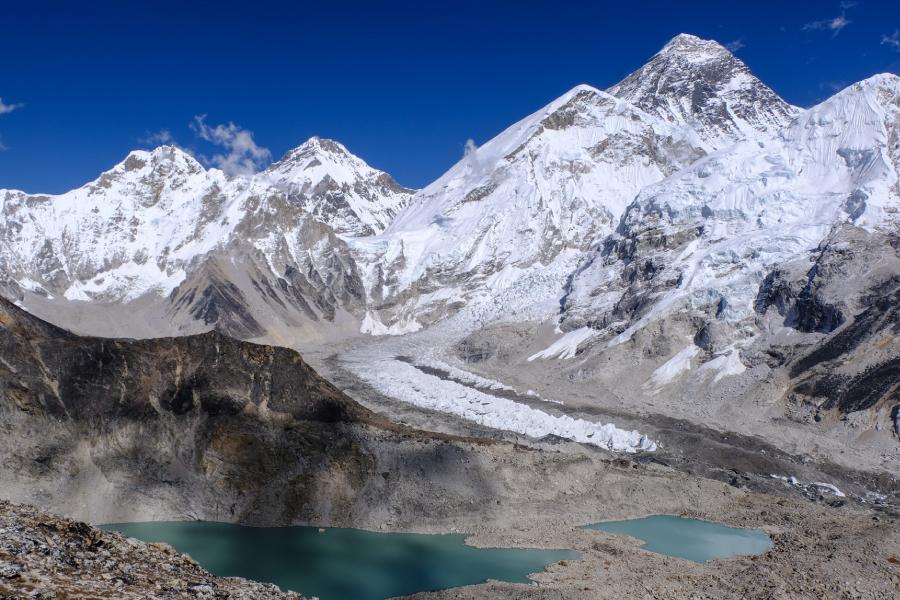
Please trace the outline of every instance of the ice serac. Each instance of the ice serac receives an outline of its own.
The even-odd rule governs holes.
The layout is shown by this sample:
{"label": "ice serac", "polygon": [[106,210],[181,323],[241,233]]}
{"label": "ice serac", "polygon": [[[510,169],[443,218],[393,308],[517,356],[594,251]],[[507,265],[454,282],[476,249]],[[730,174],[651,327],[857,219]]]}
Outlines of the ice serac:
{"label": "ice serac", "polygon": [[272,165],[259,177],[301,204],[305,211],[332,227],[338,233],[353,236],[371,235],[382,232],[390,223],[394,217],[408,202],[414,191],[401,186],[388,174],[371,167],[361,159],[351,154],[340,142],[313,137]]}
{"label": "ice serac", "polygon": [[712,312],[715,317],[736,321],[752,315],[755,296],[764,275],[776,264],[809,255],[834,228],[846,222],[872,230],[896,228],[900,203],[898,196],[897,160],[899,77],[877,76],[849,88],[798,116],[779,136],[768,141],[744,140],[702,159],[667,180],[644,188],[623,216],[620,228],[574,276],[566,301],[564,316],[567,330],[590,324],[598,329],[628,325],[627,336],[633,329],[678,307]]}
{"label": "ice serac", "polygon": [[692,128],[703,141],[707,149],[718,149],[744,137],[775,136],[800,110],[789,105],[751,73],[748,67],[718,42],[703,39],[687,34],[679,34],[642,67],[608,90],[611,94],[669,122]]}
{"label": "ice serac", "polygon": [[[900,373],[896,302],[900,291],[900,178],[900,77],[878,75],[853,85],[820,104],[797,113],[786,126],[774,132],[736,138],[665,179],[643,187],[625,211],[615,232],[590,249],[563,289],[558,333],[523,354],[533,364],[549,360],[562,371],[558,378],[573,381],[571,395],[603,389],[673,415],[688,415],[707,424],[762,435],[790,448],[797,430],[811,437],[807,444],[831,444],[829,456],[840,458],[849,448],[870,465],[896,473],[897,397]],[[479,344],[486,338],[473,335],[466,343]],[[517,385],[536,385],[539,381],[527,380]]]}
{"label": "ice serac", "polygon": [[703,155],[701,143],[691,131],[670,124],[600,90],[582,84],[477,148],[469,147],[464,158],[439,179],[415,195],[409,207],[400,214],[383,235],[353,243],[366,264],[367,287],[374,310],[381,311],[380,320],[386,323],[409,322],[410,317],[428,322],[446,315],[479,294],[494,297],[497,291],[536,270],[559,286],[581,252],[586,251],[596,239],[612,232],[623,211],[640,189],[678,171]]}

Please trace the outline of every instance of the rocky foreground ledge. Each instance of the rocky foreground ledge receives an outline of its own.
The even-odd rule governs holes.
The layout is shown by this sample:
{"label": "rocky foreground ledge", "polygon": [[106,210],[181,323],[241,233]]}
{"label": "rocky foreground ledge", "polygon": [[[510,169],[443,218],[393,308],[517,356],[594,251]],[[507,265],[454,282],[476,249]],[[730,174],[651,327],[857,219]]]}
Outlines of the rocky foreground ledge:
{"label": "rocky foreground ledge", "polygon": [[0,599],[110,598],[127,599],[215,598],[244,599],[277,598],[303,600],[297,593],[284,593],[274,585],[257,583],[238,578],[216,577],[205,571],[189,555],[179,553],[167,544],[143,543],[116,533],[103,531],[85,523],[58,517],[29,506],[0,501]]}

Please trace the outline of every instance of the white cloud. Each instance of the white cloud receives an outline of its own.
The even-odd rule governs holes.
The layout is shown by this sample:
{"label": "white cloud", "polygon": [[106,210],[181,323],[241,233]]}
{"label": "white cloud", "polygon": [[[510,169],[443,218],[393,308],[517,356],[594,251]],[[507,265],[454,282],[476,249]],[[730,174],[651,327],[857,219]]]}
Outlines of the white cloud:
{"label": "white cloud", "polygon": [[271,152],[266,148],[257,145],[253,139],[253,133],[238,126],[232,122],[211,126],[205,123],[206,115],[201,115],[194,118],[191,128],[199,138],[222,147],[226,152],[215,154],[211,157],[201,156],[201,160],[224,171],[230,175],[251,175],[257,172],[271,160]]}
{"label": "white cloud", "polygon": [[745,43],[743,42],[743,38],[739,38],[724,45],[730,52],[736,52],[740,50],[745,47]]}
{"label": "white cloud", "polygon": [[900,29],[896,29],[892,35],[882,35],[881,44],[890,46],[896,51],[900,52]]}
{"label": "white cloud", "polygon": [[843,29],[851,23],[846,14],[847,10],[856,6],[856,2],[848,1],[844,1],[839,4],[841,10],[841,14],[835,17],[815,21],[805,24],[802,29],[805,30],[816,30],[831,31],[833,37],[838,35]]}
{"label": "white cloud", "polygon": [[23,107],[25,105],[22,103],[15,103],[9,104],[5,103],[1,97],[0,100],[0,114],[4,114],[12,112]]}
{"label": "white cloud", "polygon": [[836,81],[826,81],[820,84],[820,87],[828,90],[832,92],[837,92],[842,90],[849,85],[848,81],[844,80],[838,80]]}
{"label": "white cloud", "polygon": [[463,160],[470,176],[475,177],[479,177],[483,176],[490,165],[484,161],[480,159],[478,152],[478,147],[474,140],[470,138],[465,142]]}
{"label": "white cloud", "polygon": [[[21,103],[5,103],[1,97],[0,100],[0,115],[10,113],[21,108],[25,105]],[[3,143],[2,138],[0,138],[0,152],[8,150],[8,147]]]}
{"label": "white cloud", "polygon": [[844,28],[851,23],[844,15],[840,15],[831,19],[825,19],[808,23],[802,28],[805,30],[831,30],[835,36]]}
{"label": "white cloud", "polygon": [[468,158],[473,156],[477,150],[477,145],[473,139],[469,138],[466,142],[464,146],[464,158]]}
{"label": "white cloud", "polygon": [[144,137],[137,139],[141,144],[150,146],[169,145],[177,145],[173,136],[169,130],[162,130],[152,133],[148,132]]}

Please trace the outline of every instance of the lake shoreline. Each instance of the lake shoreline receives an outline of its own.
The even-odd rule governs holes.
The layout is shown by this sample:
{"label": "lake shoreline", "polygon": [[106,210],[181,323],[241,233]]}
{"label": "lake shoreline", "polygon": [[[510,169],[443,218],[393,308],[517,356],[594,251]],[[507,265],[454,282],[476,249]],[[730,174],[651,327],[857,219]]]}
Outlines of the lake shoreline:
{"label": "lake shoreline", "polygon": [[578,559],[578,553],[567,549],[477,548],[465,544],[462,534],[431,534],[381,533],[345,528],[322,529],[313,527],[255,528],[222,523],[175,521],[107,525],[103,528],[146,542],[164,543],[189,556],[210,572],[219,576],[238,577],[276,585],[280,588],[327,600],[379,600],[404,594],[446,589],[495,580],[518,584],[529,583],[528,574],[545,569],[548,565]]}

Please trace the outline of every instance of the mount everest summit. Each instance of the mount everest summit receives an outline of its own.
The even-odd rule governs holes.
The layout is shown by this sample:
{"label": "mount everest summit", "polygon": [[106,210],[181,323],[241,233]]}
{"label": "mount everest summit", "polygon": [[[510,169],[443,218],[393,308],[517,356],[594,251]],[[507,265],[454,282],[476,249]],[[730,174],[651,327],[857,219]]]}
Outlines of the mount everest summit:
{"label": "mount everest summit", "polygon": [[[535,389],[551,370],[576,392],[600,388],[643,410],[689,415],[724,429],[745,418],[748,433],[769,434],[764,423],[781,418],[833,435],[835,444],[859,439],[860,432],[873,432],[868,461],[881,467],[898,459],[884,450],[897,438],[900,354],[897,295],[900,291],[900,77],[886,74],[867,78],[808,110],[789,105],[750,72],[747,66],[716,42],[680,34],[633,74],[605,91],[581,84],[486,142],[421,191],[408,190],[332,141],[314,137],[254,177],[229,177],[170,145],[135,153],[82,188],[56,196],[1,190],[0,265],[2,293],[36,315],[84,334],[153,337],[217,329],[232,336],[294,346],[367,335],[390,349],[386,334],[443,348],[443,361],[465,363],[485,376],[515,380],[516,387]],[[779,432],[783,445],[807,443],[794,429]]]}

